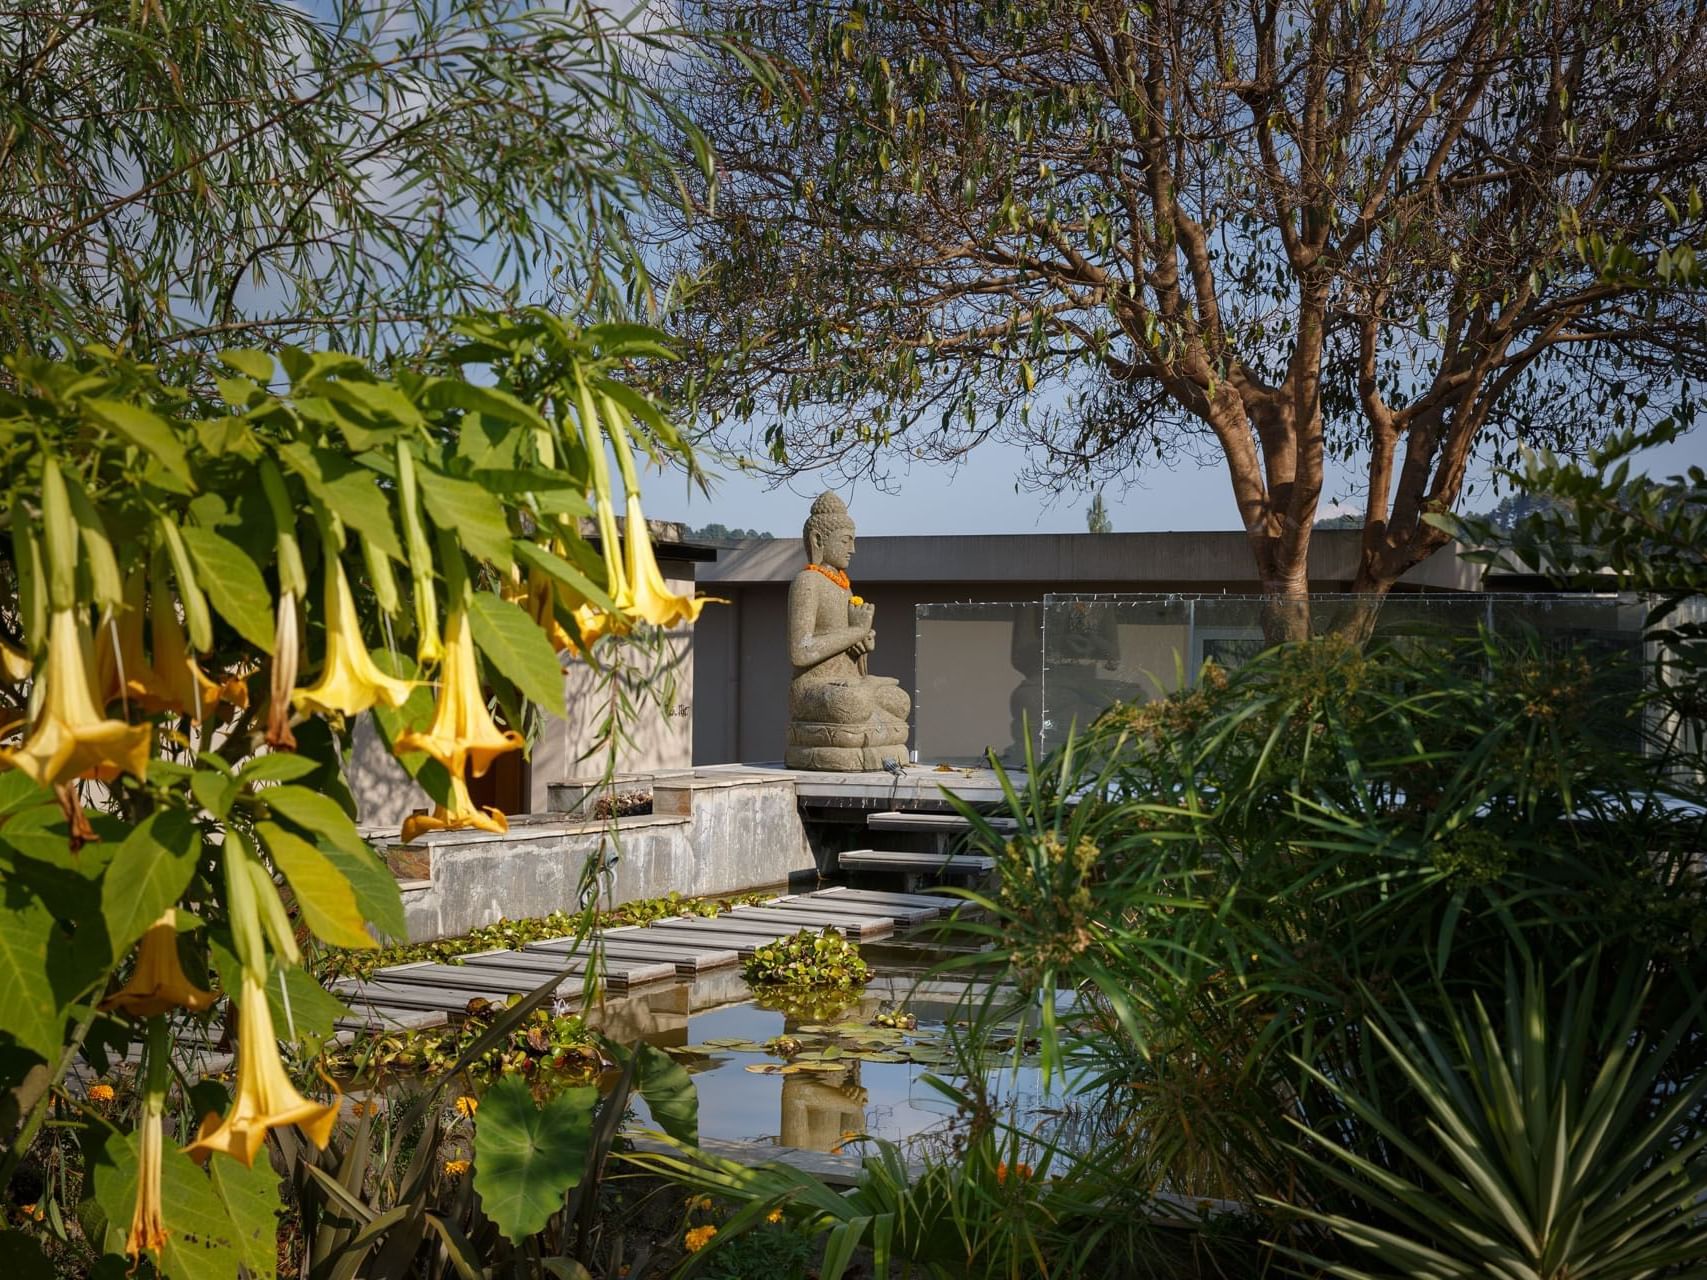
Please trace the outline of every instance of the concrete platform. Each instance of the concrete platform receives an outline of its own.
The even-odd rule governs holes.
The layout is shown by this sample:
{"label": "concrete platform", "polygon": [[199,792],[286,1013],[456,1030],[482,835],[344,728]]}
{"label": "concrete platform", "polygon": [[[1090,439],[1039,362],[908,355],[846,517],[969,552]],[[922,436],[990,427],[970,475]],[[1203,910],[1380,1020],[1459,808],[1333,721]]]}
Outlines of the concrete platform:
{"label": "concrete platform", "polygon": [[987,768],[941,768],[929,765],[910,764],[902,766],[899,776],[885,771],[839,773],[794,770],[770,764],[697,766],[693,772],[697,780],[782,778],[791,781],[797,799],[803,807],[881,809],[905,808],[953,812],[944,792],[977,807],[1001,805],[1006,800],[995,772]]}

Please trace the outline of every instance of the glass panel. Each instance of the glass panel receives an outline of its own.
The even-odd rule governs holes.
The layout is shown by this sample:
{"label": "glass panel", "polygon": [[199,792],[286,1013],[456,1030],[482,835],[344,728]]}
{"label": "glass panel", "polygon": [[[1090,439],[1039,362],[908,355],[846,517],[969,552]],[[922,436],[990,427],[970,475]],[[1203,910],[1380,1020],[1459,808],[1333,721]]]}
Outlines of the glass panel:
{"label": "glass panel", "polygon": [[1195,666],[1189,663],[1191,600],[1181,596],[1054,596],[1047,596],[1043,612],[1043,713],[1040,732],[1045,750],[1062,745],[1073,726],[1086,727],[1114,702],[1141,702],[1173,691]]}
{"label": "glass panel", "polygon": [[[1072,725],[1086,726],[1116,701],[1147,701],[1191,681],[1207,660],[1232,669],[1265,649],[1263,619],[1270,602],[1259,596],[1133,596],[1047,595],[1044,603],[1042,744],[1046,750],[1062,745]],[[1440,594],[1398,594],[1380,598],[1323,594],[1310,597],[1310,630],[1318,635],[1367,626],[1373,637],[1397,644],[1421,644],[1475,634],[1482,626],[1512,636],[1531,631],[1553,648],[1587,645],[1596,655],[1596,669],[1633,696],[1641,689],[1641,625],[1645,604],[1634,596]]]}
{"label": "glass panel", "polygon": [[914,742],[920,762],[975,765],[986,763],[986,750],[994,749],[1005,763],[1023,763],[1022,725],[1041,722],[1042,604],[1037,602],[986,603],[924,604],[916,607]]}

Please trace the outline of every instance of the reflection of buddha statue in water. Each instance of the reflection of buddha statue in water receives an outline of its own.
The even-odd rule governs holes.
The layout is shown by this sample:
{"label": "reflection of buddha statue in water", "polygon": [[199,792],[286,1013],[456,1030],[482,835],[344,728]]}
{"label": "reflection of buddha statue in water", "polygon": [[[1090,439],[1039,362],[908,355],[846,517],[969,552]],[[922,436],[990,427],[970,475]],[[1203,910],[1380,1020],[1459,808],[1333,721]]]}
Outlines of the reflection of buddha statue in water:
{"label": "reflection of buddha statue in water", "polygon": [[790,659],[794,673],[790,688],[790,719],[785,760],[787,767],[810,770],[861,771],[880,769],[886,761],[906,762],[910,699],[894,678],[870,676],[865,670],[866,656],[875,646],[872,605],[854,602],[846,572],[854,550],[854,524],[840,498],[827,491],[815,501],[803,532],[809,565],[795,578],[789,590],[787,614]]}

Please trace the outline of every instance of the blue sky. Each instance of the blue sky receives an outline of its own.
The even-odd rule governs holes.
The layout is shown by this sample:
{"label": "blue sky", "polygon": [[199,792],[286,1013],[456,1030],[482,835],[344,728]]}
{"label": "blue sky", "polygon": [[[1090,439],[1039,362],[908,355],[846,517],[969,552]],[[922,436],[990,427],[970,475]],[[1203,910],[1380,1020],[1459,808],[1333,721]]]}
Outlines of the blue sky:
{"label": "blue sky", "polygon": [[[1018,448],[990,442],[980,447],[958,469],[918,464],[894,477],[897,493],[884,493],[870,483],[832,485],[847,500],[862,535],[1032,532],[1084,532],[1088,497],[1074,493],[1051,501],[1048,495],[1016,491],[1014,482],[1025,460]],[[654,518],[767,530],[780,536],[796,536],[812,499],[830,478],[809,473],[776,488],[765,480],[726,473],[709,496],[690,494],[676,476],[653,476],[646,488],[646,513]],[[1224,469],[1184,463],[1175,469],[1151,468],[1140,487],[1104,493],[1116,532],[1237,529],[1240,525]],[[1640,455],[1640,468],[1656,476],[1674,474],[1691,465],[1707,467],[1707,432],[1699,428],[1674,444]],[[1335,498],[1361,505],[1353,495],[1356,476],[1338,468],[1329,473],[1322,514],[1332,514]],[[1485,510],[1498,500],[1485,469],[1473,476],[1478,490],[1465,505],[1472,510]]]}

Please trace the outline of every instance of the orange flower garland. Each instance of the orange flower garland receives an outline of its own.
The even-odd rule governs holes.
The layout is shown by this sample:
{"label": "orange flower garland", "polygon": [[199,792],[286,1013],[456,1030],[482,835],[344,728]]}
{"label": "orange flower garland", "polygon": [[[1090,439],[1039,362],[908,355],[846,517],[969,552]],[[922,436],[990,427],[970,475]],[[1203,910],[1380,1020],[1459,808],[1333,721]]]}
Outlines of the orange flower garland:
{"label": "orange flower garland", "polygon": [[850,579],[846,572],[835,567],[813,563],[808,563],[805,569],[821,574],[844,590],[850,590]]}

